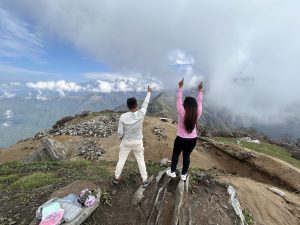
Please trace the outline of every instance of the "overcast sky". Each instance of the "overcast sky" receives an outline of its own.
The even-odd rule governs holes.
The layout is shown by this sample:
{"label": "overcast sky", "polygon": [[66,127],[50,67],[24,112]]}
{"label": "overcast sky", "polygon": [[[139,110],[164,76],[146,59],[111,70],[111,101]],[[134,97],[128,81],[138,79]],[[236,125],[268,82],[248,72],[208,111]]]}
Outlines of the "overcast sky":
{"label": "overcast sky", "polygon": [[218,0],[142,0],[50,0],[1,0],[0,5],[0,75],[3,80],[26,78],[27,81],[50,81],[57,80],[80,81],[84,79],[91,79],[91,74],[98,79],[103,74],[127,74],[124,76],[151,76],[162,81],[165,87],[176,86],[176,82],[184,76],[191,87],[201,80],[206,80],[207,98],[211,104],[230,109],[235,114],[244,116],[250,120],[263,123],[280,123],[292,119],[299,119],[300,115],[299,109],[300,95],[299,87],[300,81],[300,1],[296,0],[243,0]]}

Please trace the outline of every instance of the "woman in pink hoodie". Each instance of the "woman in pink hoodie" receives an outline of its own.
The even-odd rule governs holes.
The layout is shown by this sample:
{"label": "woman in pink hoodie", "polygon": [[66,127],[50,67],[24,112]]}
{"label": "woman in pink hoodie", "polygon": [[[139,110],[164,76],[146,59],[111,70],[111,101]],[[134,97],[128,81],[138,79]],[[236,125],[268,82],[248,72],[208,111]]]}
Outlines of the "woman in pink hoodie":
{"label": "woman in pink hoodie", "polygon": [[189,167],[190,161],[190,155],[195,147],[197,140],[197,122],[200,117],[202,113],[202,99],[203,83],[201,82],[198,87],[198,93],[197,100],[192,97],[186,97],[183,103],[182,101],[183,87],[184,82],[183,78],[179,83],[179,87],[177,93],[177,98],[176,102],[177,106],[178,120],[177,136],[174,143],[171,168],[166,171],[166,174],[172,177],[176,177],[176,168],[180,154],[183,152],[183,167],[181,173],[181,179],[186,180],[187,176],[187,172]]}

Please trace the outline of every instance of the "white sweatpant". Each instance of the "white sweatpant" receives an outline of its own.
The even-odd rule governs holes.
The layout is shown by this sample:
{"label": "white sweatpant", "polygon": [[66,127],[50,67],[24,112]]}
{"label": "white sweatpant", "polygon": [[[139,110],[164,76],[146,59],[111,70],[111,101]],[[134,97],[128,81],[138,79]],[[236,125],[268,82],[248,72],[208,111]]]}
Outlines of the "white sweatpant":
{"label": "white sweatpant", "polygon": [[133,151],[134,154],[137,161],[140,173],[143,180],[143,181],[147,180],[148,175],[147,174],[146,167],[144,159],[144,152],[143,141],[141,140],[127,141],[123,140],[120,145],[119,158],[116,168],[115,173],[115,179],[119,179],[125,163],[130,152]]}

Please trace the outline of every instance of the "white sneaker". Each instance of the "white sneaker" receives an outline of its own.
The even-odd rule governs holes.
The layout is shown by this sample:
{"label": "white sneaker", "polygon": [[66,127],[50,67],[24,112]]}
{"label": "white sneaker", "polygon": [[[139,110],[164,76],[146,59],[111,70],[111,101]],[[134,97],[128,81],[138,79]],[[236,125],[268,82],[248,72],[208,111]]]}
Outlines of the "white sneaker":
{"label": "white sneaker", "polygon": [[171,172],[171,169],[167,169],[166,174],[171,177],[174,178],[176,177],[176,173],[175,172]]}
{"label": "white sneaker", "polygon": [[181,180],[186,181],[188,175],[187,174],[183,175],[181,173]]}

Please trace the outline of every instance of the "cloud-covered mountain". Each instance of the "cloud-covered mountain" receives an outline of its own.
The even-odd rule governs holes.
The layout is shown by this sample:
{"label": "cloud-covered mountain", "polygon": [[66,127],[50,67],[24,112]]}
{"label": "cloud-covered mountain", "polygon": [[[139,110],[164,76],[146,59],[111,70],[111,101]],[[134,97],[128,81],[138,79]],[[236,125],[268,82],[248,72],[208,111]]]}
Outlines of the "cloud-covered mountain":
{"label": "cloud-covered mountain", "polygon": [[114,79],[103,76],[105,79],[97,79],[82,83],[69,82],[64,80],[58,81],[34,82],[21,83],[13,82],[0,84],[0,148],[14,143],[20,139],[30,137],[42,129],[48,129],[55,122],[64,116],[71,115],[85,111],[99,111],[107,109],[113,109],[125,102],[128,97],[134,96],[138,98],[144,98],[146,93],[148,84],[156,87],[156,91],[160,89],[160,82],[150,78],[145,79],[135,78],[129,78],[122,76],[114,77]]}
{"label": "cloud-covered mountain", "polygon": [[[160,90],[161,84],[159,81],[152,78],[127,77],[123,76],[115,76],[109,75],[112,77],[107,76],[107,78],[103,79],[99,79],[93,80],[83,83],[69,82],[64,80],[56,81],[43,81],[35,82],[19,83],[13,82],[0,84],[1,89],[0,92],[0,100],[5,99],[17,98],[21,98],[25,100],[35,99],[41,101],[45,101],[53,98],[58,96],[62,98],[65,97],[79,94],[84,95],[102,93],[135,92],[141,92],[146,91],[148,85],[154,86],[156,90]],[[98,74],[86,74],[86,76],[94,77]],[[103,76],[105,77],[105,73]]]}

